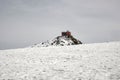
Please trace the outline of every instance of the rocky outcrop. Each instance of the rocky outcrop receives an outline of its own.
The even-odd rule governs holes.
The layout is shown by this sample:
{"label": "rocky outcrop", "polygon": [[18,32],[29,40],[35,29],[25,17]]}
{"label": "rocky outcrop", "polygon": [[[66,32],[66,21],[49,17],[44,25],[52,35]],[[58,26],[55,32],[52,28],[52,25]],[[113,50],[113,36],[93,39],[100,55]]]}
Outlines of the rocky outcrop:
{"label": "rocky outcrop", "polygon": [[[57,37],[52,40],[51,40],[37,44],[36,44],[31,47],[42,47],[55,46],[63,46],[76,45],[82,44],[83,43],[79,40],[73,37],[70,32],[66,31],[68,32],[64,32],[64,36],[62,31],[62,35]],[[71,34],[68,34],[69,33]]]}

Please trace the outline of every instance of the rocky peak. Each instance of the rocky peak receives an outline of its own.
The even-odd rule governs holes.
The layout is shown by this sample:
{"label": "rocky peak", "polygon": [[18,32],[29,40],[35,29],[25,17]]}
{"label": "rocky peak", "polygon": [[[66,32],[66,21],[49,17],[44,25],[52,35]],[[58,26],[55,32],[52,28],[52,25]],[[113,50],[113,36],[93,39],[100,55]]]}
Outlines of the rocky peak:
{"label": "rocky peak", "polygon": [[52,40],[51,40],[37,44],[36,44],[31,47],[42,47],[55,46],[62,46],[75,45],[82,44],[82,42],[81,41],[77,39],[72,36],[70,31],[65,31],[67,32],[63,32],[62,31],[61,36],[58,36]]}

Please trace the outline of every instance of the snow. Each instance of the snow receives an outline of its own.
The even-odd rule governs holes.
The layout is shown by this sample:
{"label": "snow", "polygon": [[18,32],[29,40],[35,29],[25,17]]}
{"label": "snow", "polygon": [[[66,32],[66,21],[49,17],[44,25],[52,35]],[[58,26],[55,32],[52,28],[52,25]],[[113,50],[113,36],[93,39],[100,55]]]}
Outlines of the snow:
{"label": "snow", "polygon": [[18,49],[4,50],[0,50],[0,80],[120,80],[120,43],[119,41],[117,42],[98,43],[90,44],[75,45],[69,46],[58,46],[42,47],[24,48]]}

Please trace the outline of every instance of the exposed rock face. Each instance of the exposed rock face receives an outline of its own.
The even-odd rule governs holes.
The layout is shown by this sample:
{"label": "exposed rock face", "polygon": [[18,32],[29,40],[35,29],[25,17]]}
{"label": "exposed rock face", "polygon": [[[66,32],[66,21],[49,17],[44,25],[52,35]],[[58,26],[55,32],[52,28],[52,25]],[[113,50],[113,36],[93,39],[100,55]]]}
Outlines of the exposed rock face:
{"label": "exposed rock face", "polygon": [[[41,42],[43,43],[33,45],[32,47],[42,47],[55,46],[62,46],[75,45],[81,44],[83,43],[79,40],[78,40],[72,36],[70,32],[66,31],[68,32],[64,32],[64,34],[62,31],[62,35],[57,37],[52,40],[45,42]],[[70,34],[71,35],[68,34],[69,32]]]}
{"label": "exposed rock face", "polygon": [[69,45],[73,45],[82,44],[82,42],[76,39],[72,36],[59,36],[55,38],[51,44],[52,45],[62,45],[60,46]]}

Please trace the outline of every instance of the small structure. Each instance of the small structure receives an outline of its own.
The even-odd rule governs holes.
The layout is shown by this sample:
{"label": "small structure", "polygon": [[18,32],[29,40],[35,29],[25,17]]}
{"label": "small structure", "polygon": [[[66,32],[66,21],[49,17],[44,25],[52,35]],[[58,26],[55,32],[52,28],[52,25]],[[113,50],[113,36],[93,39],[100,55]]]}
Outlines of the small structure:
{"label": "small structure", "polygon": [[[78,40],[72,36],[70,31],[65,31],[67,32],[61,32],[61,36],[63,36],[67,38],[68,38],[73,41],[73,45],[80,44],[81,44],[83,43],[79,40]],[[59,37],[58,36],[58,38],[59,38]]]}
{"label": "small structure", "polygon": [[64,32],[60,33],[63,35],[61,36],[71,36],[71,32],[69,31]]}

